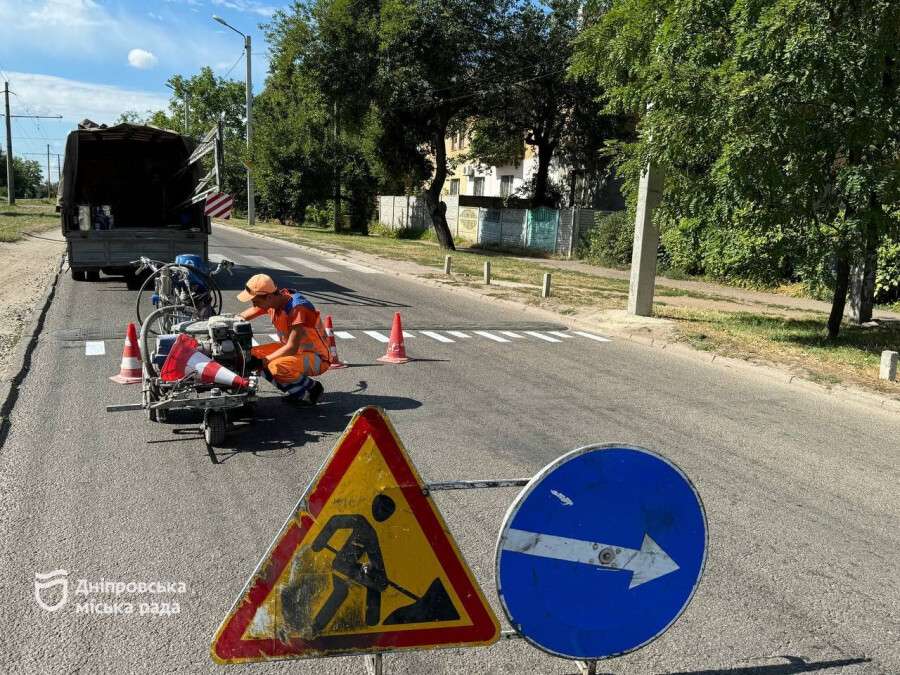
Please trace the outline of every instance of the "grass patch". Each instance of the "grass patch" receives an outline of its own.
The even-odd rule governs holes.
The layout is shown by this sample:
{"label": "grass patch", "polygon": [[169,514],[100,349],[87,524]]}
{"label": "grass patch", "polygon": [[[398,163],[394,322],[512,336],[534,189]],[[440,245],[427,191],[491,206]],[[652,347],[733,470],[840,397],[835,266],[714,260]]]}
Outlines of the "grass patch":
{"label": "grass patch", "polygon": [[900,322],[886,322],[874,329],[845,324],[834,342],[826,337],[824,315],[809,315],[803,318],[785,318],[742,312],[727,312],[658,306],[655,315],[676,321],[681,335],[695,348],[752,360],[759,360],[791,366],[810,379],[828,385],[845,382],[876,389],[900,398],[900,385],[878,379],[881,352],[886,349],[896,350],[900,345]]}
{"label": "grass patch", "polygon": [[45,200],[17,200],[16,204],[10,205],[0,202],[0,242],[12,242],[20,240],[27,233],[36,233],[59,227],[59,216],[55,211],[55,205]]}

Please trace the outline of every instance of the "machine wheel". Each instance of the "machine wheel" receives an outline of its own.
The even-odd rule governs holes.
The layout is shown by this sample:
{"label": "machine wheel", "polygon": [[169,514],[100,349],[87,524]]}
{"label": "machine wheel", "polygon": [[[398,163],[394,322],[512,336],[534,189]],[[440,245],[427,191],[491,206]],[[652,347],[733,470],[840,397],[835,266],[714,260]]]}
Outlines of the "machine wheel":
{"label": "machine wheel", "polygon": [[226,417],[224,413],[219,411],[208,411],[204,420],[204,436],[207,444],[212,447],[218,446],[224,441],[226,432]]}
{"label": "machine wheel", "polygon": [[144,280],[141,276],[134,274],[129,274],[125,276],[125,281],[127,289],[133,291],[140,290],[142,286]]}
{"label": "machine wheel", "polygon": [[95,282],[99,281],[100,277],[100,272],[97,270],[91,270],[86,272],[86,280],[90,282]]}
{"label": "machine wheel", "polygon": [[84,269],[76,268],[71,268],[71,278],[75,281],[86,281],[86,272]]}

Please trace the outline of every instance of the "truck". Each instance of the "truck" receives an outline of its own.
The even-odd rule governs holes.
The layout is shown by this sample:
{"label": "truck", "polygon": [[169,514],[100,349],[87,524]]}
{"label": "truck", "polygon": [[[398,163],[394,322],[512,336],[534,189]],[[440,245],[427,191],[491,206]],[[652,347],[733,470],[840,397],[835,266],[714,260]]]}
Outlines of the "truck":
{"label": "truck", "polygon": [[[173,131],[152,126],[124,123],[111,126],[101,125],[85,120],[67,136],[65,156],[57,203],[72,278],[77,281],[97,281],[101,273],[124,276],[130,289],[140,288],[141,279],[137,276],[133,262],[142,256],[164,262],[174,261],[178,254],[194,254],[208,260],[208,238],[211,232],[211,219],[203,212],[206,197],[219,191],[222,162],[221,122],[198,141]],[[204,176],[204,164],[210,167]]]}

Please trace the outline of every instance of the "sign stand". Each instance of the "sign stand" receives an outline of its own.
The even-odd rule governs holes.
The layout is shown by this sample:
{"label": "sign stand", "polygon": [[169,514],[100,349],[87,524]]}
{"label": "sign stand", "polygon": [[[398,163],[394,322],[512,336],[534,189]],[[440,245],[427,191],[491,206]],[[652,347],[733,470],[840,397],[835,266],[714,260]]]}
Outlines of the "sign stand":
{"label": "sign stand", "polygon": [[[707,527],[704,507],[693,484],[675,464],[654,452],[633,446],[608,444],[583,447],[563,455],[530,478],[468,480],[426,483],[419,476],[383,410],[370,407],[359,410],[264,556],[212,640],[212,658],[219,663],[242,663],[282,658],[361,655],[367,675],[385,675],[383,654],[401,650],[488,645],[499,639],[521,639],[549,654],[573,661],[582,675],[598,675],[598,662],[639,649],[665,632],[686,608],[698,586],[706,561]],[[523,488],[507,510],[497,541],[495,583],[501,606],[514,630],[501,630],[430,495],[438,490]],[[344,543],[334,532],[352,530]],[[606,613],[598,603],[616,608]]]}

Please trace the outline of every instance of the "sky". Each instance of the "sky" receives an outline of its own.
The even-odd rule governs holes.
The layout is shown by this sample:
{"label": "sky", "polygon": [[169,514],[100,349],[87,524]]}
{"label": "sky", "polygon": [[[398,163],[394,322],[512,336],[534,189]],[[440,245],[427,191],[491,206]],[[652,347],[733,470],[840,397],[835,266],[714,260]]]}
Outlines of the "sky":
{"label": "sky", "polygon": [[[164,84],[174,73],[190,77],[208,64],[217,75],[244,82],[246,70],[242,36],[211,20],[214,13],[242,32],[252,36],[252,73],[254,93],[260,93],[268,66],[267,47],[260,25],[269,21],[273,12],[291,4],[286,0],[0,0],[0,106],[2,102],[2,81],[9,81],[11,114],[62,115],[62,120],[12,118],[13,154],[39,160],[46,174],[47,143],[51,152],[51,180],[57,180],[57,154],[63,154],[66,135],[84,118],[111,124],[125,110],[147,111],[167,108],[170,91]],[[6,151],[5,130],[1,130],[0,143]]]}

